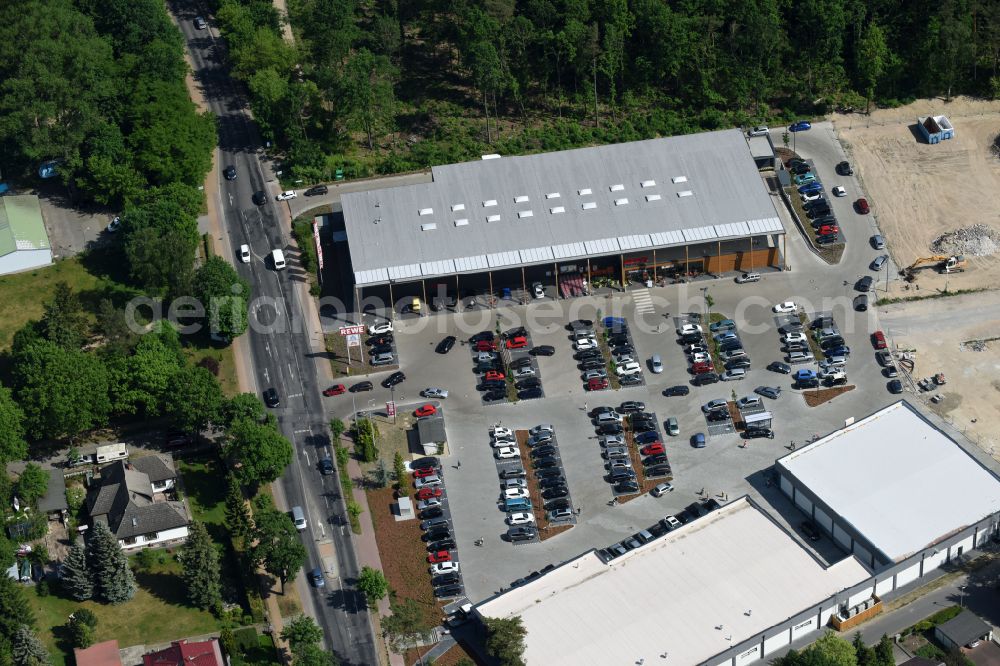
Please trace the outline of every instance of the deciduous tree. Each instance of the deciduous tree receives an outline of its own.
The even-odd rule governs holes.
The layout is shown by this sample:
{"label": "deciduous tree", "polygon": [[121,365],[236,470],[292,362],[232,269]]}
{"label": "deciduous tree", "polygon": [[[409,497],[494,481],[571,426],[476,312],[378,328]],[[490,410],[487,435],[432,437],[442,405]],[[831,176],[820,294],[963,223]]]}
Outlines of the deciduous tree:
{"label": "deciduous tree", "polygon": [[388,592],[389,586],[388,582],[382,571],[367,566],[363,566],[358,578],[357,587],[365,596],[370,607],[374,607],[380,599],[384,598]]}
{"label": "deciduous tree", "polygon": [[488,635],[486,645],[488,653],[499,660],[503,666],[524,666],[525,637],[527,632],[520,617],[516,616],[509,618],[485,618],[485,624]]}
{"label": "deciduous tree", "polygon": [[251,557],[257,564],[262,565],[267,572],[281,580],[282,592],[286,583],[293,580],[306,558],[306,551],[299,538],[298,533],[290,517],[274,508],[268,495],[260,495],[254,501],[255,543],[251,550]]}
{"label": "deciduous tree", "polygon": [[271,424],[242,419],[230,425],[223,448],[224,454],[234,462],[234,473],[244,486],[254,488],[277,479],[292,460],[293,450],[291,443]]}
{"label": "deciduous tree", "polygon": [[46,494],[48,487],[49,473],[35,463],[29,462],[19,476],[16,487],[17,496],[31,506],[34,506],[38,499]]}
{"label": "deciduous tree", "polygon": [[166,411],[177,427],[189,432],[200,431],[219,421],[224,398],[220,384],[214,375],[204,367],[188,366],[181,369],[169,379],[165,401]]}

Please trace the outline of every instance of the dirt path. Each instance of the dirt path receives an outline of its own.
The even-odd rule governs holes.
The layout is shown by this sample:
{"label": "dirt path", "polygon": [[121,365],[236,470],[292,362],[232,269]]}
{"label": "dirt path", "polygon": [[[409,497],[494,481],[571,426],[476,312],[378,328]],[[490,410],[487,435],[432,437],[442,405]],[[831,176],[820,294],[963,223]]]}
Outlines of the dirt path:
{"label": "dirt path", "polygon": [[[902,108],[876,111],[869,120],[862,116],[834,116],[835,125],[861,179],[889,251],[898,266],[909,266],[917,257],[931,257],[930,244],[938,236],[949,231],[982,222],[1000,230],[1000,161],[991,154],[991,147],[1000,130],[1000,102],[985,102],[959,98],[947,104],[937,100],[923,100]],[[994,286],[1000,279],[1000,256],[968,257],[970,267],[965,273],[942,276],[929,269],[920,272],[918,282],[921,289],[964,289]],[[956,128],[955,138],[936,145],[926,144],[916,128],[916,117],[930,114],[946,114]],[[893,291],[903,291],[907,284],[899,281]]]}

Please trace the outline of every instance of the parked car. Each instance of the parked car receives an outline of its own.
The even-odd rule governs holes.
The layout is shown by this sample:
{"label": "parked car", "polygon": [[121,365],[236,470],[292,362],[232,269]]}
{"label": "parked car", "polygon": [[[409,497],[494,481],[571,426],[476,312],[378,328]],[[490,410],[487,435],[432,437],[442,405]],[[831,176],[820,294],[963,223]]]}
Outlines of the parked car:
{"label": "parked car", "polygon": [[870,266],[871,270],[878,272],[885,266],[889,259],[888,255],[880,255],[872,262]]}
{"label": "parked car", "polygon": [[771,386],[760,386],[755,389],[755,393],[773,399],[777,399],[780,395],[781,391],[781,387]]}
{"label": "parked car", "polygon": [[441,354],[445,354],[449,352],[453,347],[456,342],[455,336],[451,336],[447,336],[439,342],[435,349],[436,353]]}
{"label": "parked car", "polygon": [[753,137],[764,136],[769,134],[769,128],[765,125],[752,127],[747,133],[749,137]]}
{"label": "parked car", "polygon": [[886,385],[889,392],[893,394],[899,394],[903,392],[903,385],[899,379],[893,379]]}
{"label": "parked car", "polygon": [[852,167],[848,161],[842,161],[836,165],[836,172],[841,175],[848,176],[853,175],[854,172]]}
{"label": "parked car", "polygon": [[706,444],[705,434],[700,432],[693,435],[691,439],[691,443],[692,447],[697,448],[705,448]]}
{"label": "parked car", "polygon": [[873,248],[877,250],[885,249],[885,243],[884,239],[881,235],[877,234],[871,237],[870,242]]}
{"label": "parked car", "polygon": [[865,198],[859,198],[856,202],[856,206],[858,213],[862,214],[866,214],[870,213],[870,208],[869,204]]}
{"label": "parked car", "polygon": [[811,124],[807,121],[797,121],[789,126],[789,131],[792,132],[806,131],[811,129]]}
{"label": "parked car", "polygon": [[735,278],[735,282],[740,284],[760,281],[761,277],[760,273],[752,272],[748,272],[740,275]]}
{"label": "parked car", "polygon": [[675,386],[669,387],[663,390],[662,394],[667,397],[678,396],[687,396],[690,392],[690,387],[682,385]]}
{"label": "parked car", "polygon": [[706,373],[704,374],[700,374],[694,377],[691,383],[696,386],[702,386],[717,383],[719,380],[719,375],[714,373]]}
{"label": "parked car", "polygon": [[346,387],[342,384],[336,384],[322,391],[324,396],[328,397],[340,395],[346,392]]}
{"label": "parked car", "polygon": [[531,355],[540,356],[550,356],[554,355],[555,351],[555,347],[548,345],[541,345],[532,348],[529,352]]}
{"label": "parked car", "polygon": [[791,313],[797,311],[798,307],[793,301],[784,301],[773,306],[771,310],[775,313]]}
{"label": "parked car", "polygon": [[296,198],[296,193],[292,190],[288,190],[280,193],[275,197],[277,201],[284,201]]}
{"label": "parked car", "polygon": [[446,390],[441,388],[432,387],[428,387],[421,392],[422,396],[427,398],[446,399],[450,393]]}
{"label": "parked car", "polygon": [[744,431],[743,438],[748,439],[763,438],[774,439],[774,431],[769,428],[750,428]]}
{"label": "parked car", "polygon": [[313,196],[317,196],[326,195],[328,192],[328,186],[324,184],[320,184],[309,188],[305,190],[304,195],[308,197]]}

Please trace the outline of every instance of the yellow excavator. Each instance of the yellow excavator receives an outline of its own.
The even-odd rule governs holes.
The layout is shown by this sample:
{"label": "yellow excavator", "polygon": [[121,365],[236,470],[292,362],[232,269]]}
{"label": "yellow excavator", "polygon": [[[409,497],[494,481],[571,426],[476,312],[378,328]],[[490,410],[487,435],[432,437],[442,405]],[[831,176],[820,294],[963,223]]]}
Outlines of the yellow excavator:
{"label": "yellow excavator", "polygon": [[917,270],[933,266],[939,273],[946,274],[962,272],[966,269],[967,263],[964,255],[948,256],[938,255],[927,257],[919,258],[909,266],[902,270],[903,277],[909,282],[915,280]]}

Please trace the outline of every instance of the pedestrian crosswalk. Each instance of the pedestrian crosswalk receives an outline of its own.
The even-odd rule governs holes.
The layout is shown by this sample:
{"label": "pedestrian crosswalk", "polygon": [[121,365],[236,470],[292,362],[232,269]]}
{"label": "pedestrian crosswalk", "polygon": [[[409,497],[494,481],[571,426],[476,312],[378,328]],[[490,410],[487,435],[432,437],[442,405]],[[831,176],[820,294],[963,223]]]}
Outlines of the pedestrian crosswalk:
{"label": "pedestrian crosswalk", "polygon": [[636,313],[650,313],[654,312],[654,309],[651,297],[648,289],[640,289],[632,292],[633,300],[635,305]]}

